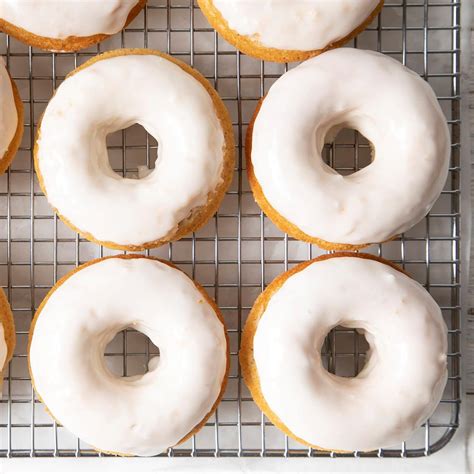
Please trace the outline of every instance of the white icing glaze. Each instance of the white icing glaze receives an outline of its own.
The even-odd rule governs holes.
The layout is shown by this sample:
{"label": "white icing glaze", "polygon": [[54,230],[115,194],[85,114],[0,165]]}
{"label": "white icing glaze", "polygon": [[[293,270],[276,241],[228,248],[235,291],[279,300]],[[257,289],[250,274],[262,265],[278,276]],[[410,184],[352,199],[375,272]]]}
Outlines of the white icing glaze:
{"label": "white icing glaze", "polygon": [[18,123],[18,115],[15,102],[11,81],[2,58],[0,61],[0,159],[3,157],[15,135]]}
{"label": "white icing glaze", "polygon": [[351,33],[366,20],[378,4],[380,0],[251,0],[212,0],[213,4],[220,12],[230,28],[242,35],[252,37],[264,46],[274,48],[307,51],[322,49],[328,45],[345,37]]}
{"label": "white icing glaze", "polygon": [[[407,230],[427,214],[442,190],[448,173],[450,150],[449,131],[442,111],[430,86],[418,76],[393,59],[375,52],[342,48],[327,52],[302,64],[284,75],[271,88],[262,105],[255,122],[252,140],[252,161],[256,177],[266,198],[277,212],[309,235],[330,242],[349,244],[363,244],[383,241]],[[326,138],[335,127],[345,127],[357,129],[372,143],[375,150],[375,160],[367,167],[349,176],[341,176],[322,161],[321,154]]]}
{"label": "white icing glaze", "polygon": [[[263,395],[270,407],[292,433],[311,444],[328,449],[349,450],[368,450],[391,446],[408,438],[433,412],[440,400],[447,378],[447,330],[438,305],[420,284],[389,266],[372,260],[350,257],[340,257],[314,263],[288,279],[270,300],[260,320],[254,339],[254,355]],[[339,325],[351,328],[362,328],[371,347],[369,358],[363,369],[356,378],[339,377],[329,373],[322,366],[320,351],[325,337],[332,328]]]}
{"label": "white icing glaze", "polygon": [[[208,195],[221,183],[224,158],[224,135],[211,98],[202,84],[169,60],[151,55],[127,55],[101,60],[75,74],[63,82],[48,105],[42,120],[38,145],[38,164],[50,204],[63,216],[81,230],[92,234],[97,240],[114,242],[123,245],[139,245],[163,238],[175,231],[179,223],[190,215],[194,209],[207,203]],[[153,171],[140,179],[124,179],[113,171],[109,163],[106,147],[106,135],[127,127],[139,122],[159,143],[158,159]]]}
{"label": "white icing glaze", "polygon": [[[134,455],[155,455],[176,444],[196,426],[210,411],[220,392],[226,369],[226,347],[225,331],[214,310],[205,300],[192,281],[183,273],[160,262],[144,258],[128,260],[113,258],[96,263],[77,272],[53,292],[37,319],[32,338],[29,357],[32,376],[37,391],[55,418],[61,421],[71,432],[98,449]],[[147,335],[160,351],[160,357],[151,361],[148,374],[126,378],[113,375],[106,366],[103,355],[106,347],[118,331],[130,326]]]}
{"label": "white icing glaze", "polygon": [[139,0],[20,0],[0,0],[0,17],[12,24],[36,35],[56,39],[64,39],[72,36],[83,37],[92,36],[98,34],[113,34],[122,30],[130,12]]}

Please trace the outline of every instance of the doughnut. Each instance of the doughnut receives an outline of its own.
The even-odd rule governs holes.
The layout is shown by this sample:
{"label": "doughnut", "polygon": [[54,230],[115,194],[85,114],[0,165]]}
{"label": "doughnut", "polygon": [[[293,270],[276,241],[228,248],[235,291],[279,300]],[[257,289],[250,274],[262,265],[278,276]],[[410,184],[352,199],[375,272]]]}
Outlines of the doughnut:
{"label": "doughnut", "polygon": [[[299,265],[276,278],[258,298],[250,313],[243,332],[240,356],[243,377],[256,403],[274,425],[299,442],[318,449],[338,451],[369,451],[377,448],[390,447],[407,439],[433,413],[441,398],[447,379],[447,330],[439,307],[423,287],[389,262],[369,255],[342,252],[323,256]],[[363,331],[370,346],[365,366],[355,378],[340,377],[327,372],[323,366],[320,352],[325,337],[331,329],[339,325]]]}
{"label": "doughnut", "polygon": [[11,78],[5,66],[3,59],[0,62],[0,174],[4,173],[10,165],[20,145],[23,134],[23,123],[24,111],[22,102],[17,88],[15,83]]}
{"label": "doughnut", "polygon": [[1,0],[0,5],[0,30],[13,37],[31,46],[52,51],[78,51],[105,40],[109,36],[119,32],[131,22],[145,6],[146,0],[90,0],[86,2],[82,0]]}
{"label": "doughnut", "polygon": [[359,34],[369,25],[382,9],[383,0],[273,0],[259,1],[237,0],[197,0],[200,8],[211,25],[222,37],[239,50],[250,56],[269,61],[282,62],[301,61],[317,55],[327,50],[341,46]]}
{"label": "doughnut", "polygon": [[[40,399],[53,417],[70,431],[99,451],[113,454],[147,456],[156,455],[185,440],[198,431],[214,411],[224,391],[229,364],[229,347],[223,319],[216,305],[203,289],[170,263],[139,255],[120,255],[91,261],[69,273],[52,288],[36,312],[30,332],[29,347],[29,365],[32,383]],[[121,377],[113,374],[105,365],[104,354],[107,345],[118,332],[129,326],[143,333],[159,348],[159,357],[152,358],[148,365],[149,372],[141,376]]]}
{"label": "doughnut", "polygon": [[12,358],[16,342],[15,329],[13,315],[10,306],[3,290],[0,288],[0,399],[2,394],[3,375],[3,371],[6,367]]}
{"label": "doughnut", "polygon": [[[353,250],[389,240],[411,228],[427,214],[441,193],[448,174],[450,155],[450,135],[445,118],[431,87],[417,75],[392,58],[376,52],[342,48],[327,52],[296,67],[277,80],[260,104],[247,131],[246,148],[248,179],[256,201],[278,228],[294,238],[312,243],[328,250]],[[339,129],[354,128],[371,142],[372,164],[348,176],[342,176],[322,161],[323,144],[333,140]]]}
{"label": "doughnut", "polygon": [[[36,170],[40,185],[49,202],[65,223],[89,240],[114,249],[139,250],[156,247],[192,232],[204,225],[216,211],[232,179],[234,163],[234,147],[232,125],[226,108],[216,92],[202,75],[182,62],[160,52],[146,49],[121,49],[96,56],[72,72],[60,86],[46,108],[38,129],[34,154]],[[106,143],[106,135],[139,122],[159,143],[158,157],[155,168],[140,179],[123,178],[114,172],[109,164]]]}

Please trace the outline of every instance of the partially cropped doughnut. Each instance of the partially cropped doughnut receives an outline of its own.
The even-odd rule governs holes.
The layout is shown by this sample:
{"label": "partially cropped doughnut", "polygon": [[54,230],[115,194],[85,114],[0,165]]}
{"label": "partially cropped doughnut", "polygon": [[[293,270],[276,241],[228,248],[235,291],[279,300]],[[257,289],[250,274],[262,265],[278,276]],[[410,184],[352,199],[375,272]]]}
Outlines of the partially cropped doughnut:
{"label": "partially cropped doughnut", "polygon": [[[122,255],[89,262],[67,275],[54,286],[38,309],[30,330],[29,363],[32,383],[38,395],[54,418],[74,434],[100,451],[122,455],[156,455],[182,442],[199,430],[214,411],[224,391],[229,364],[229,347],[223,319],[215,303],[199,285],[169,263],[138,255]],[[113,374],[105,363],[104,354],[107,345],[119,331],[129,327],[146,334],[159,349],[159,355],[149,361],[147,374],[123,377]]]}
{"label": "partially cropped doughnut", "polygon": [[[306,445],[325,450],[340,451],[369,451],[393,446],[406,440],[431,416],[441,399],[447,379],[447,330],[440,309],[427,291],[417,282],[390,263],[369,255],[352,253],[334,253],[299,265],[275,279],[256,301],[248,318],[243,332],[240,359],[244,379],[255,401],[271,422],[291,437]],[[363,370],[353,379],[330,374],[322,365],[321,350],[325,337],[336,325],[363,331],[370,347]]]}
{"label": "partially cropped doughnut", "polygon": [[[123,49],[105,53],[90,60],[72,72],[57,90],[46,109],[38,129],[35,151],[35,166],[40,184],[50,203],[69,226],[90,240],[112,248],[134,250],[156,247],[172,240],[176,240],[204,225],[216,211],[232,179],[234,160],[234,150],[232,124],[225,106],[217,93],[200,73],[180,61],[157,51],[142,49]],[[108,134],[135,124],[140,123],[158,142],[158,157],[154,169],[140,179],[123,178],[113,171],[108,160],[106,138]]]}
{"label": "partially cropped doughnut", "polygon": [[12,358],[16,342],[15,328],[13,316],[12,312],[4,291],[0,288],[0,397],[1,399],[3,380],[3,372],[9,362]]}
{"label": "partially cropped doughnut", "polygon": [[1,0],[0,5],[0,30],[31,46],[53,51],[77,51],[104,40],[109,36],[119,32],[131,22],[145,5],[145,0],[22,0]]}
{"label": "partially cropped doughnut", "polygon": [[23,134],[23,121],[24,111],[22,102],[16,85],[9,75],[2,58],[0,61],[0,174],[4,173],[11,163],[20,145]]}
{"label": "partially cropped doughnut", "polygon": [[384,0],[267,0],[263,1],[233,0],[198,0],[199,6],[213,28],[230,43],[245,54],[261,59],[277,62],[301,61],[342,45],[364,30],[372,21],[380,11]]}
{"label": "partially cropped doughnut", "polygon": [[[296,67],[277,80],[260,104],[248,129],[246,150],[249,181],[257,203],[278,227],[295,238],[313,243],[330,250],[354,249],[388,240],[408,230],[427,214],[441,193],[448,174],[450,155],[450,135],[446,120],[435,95],[428,83],[397,61],[379,53],[348,48],[342,48],[327,52]],[[323,162],[322,151],[325,143],[334,139],[337,129],[352,128],[362,133],[371,143],[372,164],[350,175],[342,176]]]}

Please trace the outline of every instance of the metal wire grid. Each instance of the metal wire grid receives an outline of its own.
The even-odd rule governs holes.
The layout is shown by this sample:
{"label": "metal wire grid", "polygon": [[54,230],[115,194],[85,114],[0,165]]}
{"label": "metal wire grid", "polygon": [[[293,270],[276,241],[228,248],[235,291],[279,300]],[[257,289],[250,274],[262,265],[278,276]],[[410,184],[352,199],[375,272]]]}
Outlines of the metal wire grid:
{"label": "metal wire grid", "polygon": [[[246,178],[243,156],[246,126],[258,100],[288,67],[253,60],[237,52],[218,37],[208,25],[193,0],[154,0],[124,32],[91,49],[74,54],[63,53],[53,54],[30,48],[4,35],[3,53],[8,67],[19,88],[25,107],[25,134],[21,148],[10,170],[0,181],[0,276],[15,314],[18,341],[14,358],[4,376],[4,394],[0,404],[0,457],[53,456],[98,456],[96,452],[55,423],[35,397],[28,375],[26,345],[31,318],[44,295],[57,279],[79,264],[92,258],[115,253],[81,239],[62,224],[51,211],[37,184],[33,168],[32,149],[37,121],[54,90],[70,70],[99,52],[117,47],[147,47],[161,49],[200,69],[217,88],[232,113],[237,141],[238,162],[233,185],[218,213],[204,229],[180,241],[147,253],[170,259],[202,284],[217,301],[225,317],[231,342],[231,369],[228,388],[216,414],[199,433],[186,443],[168,452],[167,456],[270,456],[293,457],[348,456],[411,457],[428,455],[448,444],[458,425],[460,397],[460,186],[460,0],[409,0],[387,1],[380,17],[354,42],[354,46],[378,50],[395,57],[418,72],[434,86],[449,123],[453,140],[450,174],[445,190],[428,217],[396,241],[371,247],[368,251],[399,263],[431,292],[442,308],[449,330],[449,382],[440,406],[429,422],[401,446],[369,453],[336,454],[309,449],[290,440],[271,425],[255,406],[241,378],[237,357],[241,330],[254,299],[276,275],[297,263],[323,253],[316,247],[296,241],[280,233],[260,211],[253,201]],[[135,126],[109,138],[111,162],[118,173],[133,177],[139,164],[152,167],[158,146],[144,131]],[[329,370],[340,375],[353,376],[363,367],[365,347],[362,337],[353,330],[338,328],[327,337],[323,350],[325,362]],[[147,360],[159,351],[138,333],[126,329],[109,345],[106,356],[122,375],[143,372]],[[354,171],[370,162],[368,143],[356,132],[345,132],[326,150],[328,163],[344,175]]]}

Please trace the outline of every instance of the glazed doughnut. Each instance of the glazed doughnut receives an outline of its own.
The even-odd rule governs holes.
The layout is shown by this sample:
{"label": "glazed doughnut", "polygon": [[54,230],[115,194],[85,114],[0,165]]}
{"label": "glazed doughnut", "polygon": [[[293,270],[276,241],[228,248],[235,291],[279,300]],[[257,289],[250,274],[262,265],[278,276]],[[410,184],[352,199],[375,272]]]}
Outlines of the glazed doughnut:
{"label": "glazed doughnut", "polygon": [[365,29],[379,13],[383,5],[383,0],[273,0],[259,1],[237,0],[198,0],[199,6],[213,28],[232,45],[246,54],[260,59],[279,62],[301,61],[321,53],[326,50],[338,47],[347,42]]}
{"label": "glazed doughnut", "polygon": [[[71,73],[58,89],[46,109],[38,129],[35,151],[35,166],[40,184],[50,203],[69,226],[90,240],[112,248],[134,250],[156,247],[198,229],[215,213],[232,179],[234,150],[232,124],[224,104],[205,78],[184,63],[157,51],[136,49],[123,49],[105,53],[90,60]],[[142,179],[123,178],[113,171],[108,160],[105,137],[110,133],[127,127],[138,122],[158,141],[159,149],[155,168]]]}
{"label": "glazed doughnut", "polygon": [[[199,430],[214,410],[224,390],[229,363],[228,341],[222,317],[216,305],[202,288],[169,263],[138,255],[122,255],[89,262],[70,273],[56,284],[39,307],[31,327],[29,349],[29,365],[33,386],[52,416],[73,433],[100,451],[123,455],[155,455],[183,441]],[[113,374],[105,365],[104,354],[107,345],[117,333],[129,326],[147,335],[159,349],[160,355],[149,362],[149,372],[142,376],[122,377]]]}
{"label": "glazed doughnut", "polygon": [[13,315],[10,306],[3,290],[0,288],[0,399],[2,394],[3,375],[3,371],[13,356],[16,340],[15,329]]}
{"label": "glazed doughnut", "polygon": [[0,62],[0,174],[4,173],[11,163],[20,145],[23,133],[23,117],[24,111],[22,102],[17,88],[14,82],[11,78],[5,66],[3,59]]}
{"label": "glazed doughnut", "polygon": [[[243,334],[240,357],[244,379],[255,401],[269,419],[289,436],[306,445],[325,450],[344,451],[368,451],[378,448],[391,447],[407,439],[431,416],[441,399],[447,379],[447,330],[439,307],[424,288],[390,263],[369,255],[350,253],[335,253],[301,264],[275,279],[257,300],[249,316]],[[320,352],[325,337],[331,329],[339,325],[364,331],[370,347],[364,369],[354,378],[345,378],[327,372],[323,366]]]}
{"label": "glazed doughnut", "polygon": [[51,0],[0,0],[0,30],[29,45],[51,51],[76,51],[105,40],[109,36],[119,32],[131,22],[145,5],[146,0],[90,0],[86,2],[82,0],[69,0],[65,1]]}
{"label": "glazed doughnut", "polygon": [[[313,243],[330,250],[354,249],[388,240],[409,229],[427,214],[442,191],[448,174],[450,154],[450,137],[445,118],[431,87],[417,75],[392,58],[375,52],[343,48],[327,52],[300,65],[277,80],[261,103],[248,129],[246,150],[248,177],[256,201],[273,222],[283,231],[298,239]],[[362,133],[371,143],[372,164],[348,176],[342,176],[323,162],[321,154],[325,143],[331,141],[341,128],[353,128]],[[347,70],[351,76],[348,81]]]}

